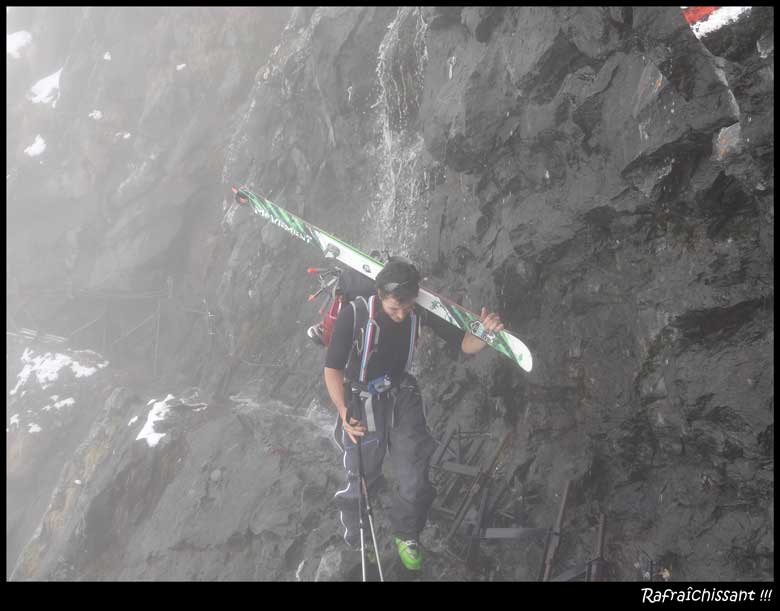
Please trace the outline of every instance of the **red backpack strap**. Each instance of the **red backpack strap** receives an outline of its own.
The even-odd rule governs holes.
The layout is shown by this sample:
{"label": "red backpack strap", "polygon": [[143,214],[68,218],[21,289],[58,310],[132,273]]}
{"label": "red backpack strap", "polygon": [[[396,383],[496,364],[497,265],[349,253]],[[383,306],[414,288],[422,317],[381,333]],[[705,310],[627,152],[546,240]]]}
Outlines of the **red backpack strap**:
{"label": "red backpack strap", "polygon": [[325,345],[328,346],[332,337],[334,326],[340,312],[343,302],[343,297],[340,295],[336,295],[333,299],[331,304],[322,322],[322,340]]}

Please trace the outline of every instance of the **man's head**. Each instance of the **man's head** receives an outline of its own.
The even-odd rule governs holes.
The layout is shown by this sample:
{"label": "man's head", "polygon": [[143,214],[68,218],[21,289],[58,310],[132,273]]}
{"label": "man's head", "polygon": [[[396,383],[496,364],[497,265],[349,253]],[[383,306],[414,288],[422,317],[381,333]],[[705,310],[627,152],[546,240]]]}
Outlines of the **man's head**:
{"label": "man's head", "polygon": [[377,293],[381,301],[384,312],[395,322],[402,322],[411,310],[419,291],[419,283],[420,275],[416,268],[409,262],[392,256],[386,265],[379,273],[376,278]]}

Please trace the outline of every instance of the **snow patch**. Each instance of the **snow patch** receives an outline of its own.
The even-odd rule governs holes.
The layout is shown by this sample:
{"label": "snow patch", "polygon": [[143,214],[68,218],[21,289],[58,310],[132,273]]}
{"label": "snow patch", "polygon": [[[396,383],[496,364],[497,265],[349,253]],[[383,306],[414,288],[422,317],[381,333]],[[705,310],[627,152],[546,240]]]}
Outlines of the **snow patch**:
{"label": "snow patch", "polygon": [[19,426],[20,425],[19,418],[19,414],[17,413],[12,416],[10,420],[10,424]]}
{"label": "snow patch", "polygon": [[691,26],[695,35],[699,38],[704,37],[736,21],[751,10],[751,7],[723,6],[709,14],[709,16],[695,23]]}
{"label": "snow patch", "polygon": [[138,416],[134,416],[128,423],[128,426],[130,426],[135,423],[138,419]]}
{"label": "snow patch", "polygon": [[7,35],[7,53],[18,60],[21,57],[20,50],[31,43],[32,37],[28,31],[22,30]]}
{"label": "snow patch", "polygon": [[127,132],[116,132],[114,137],[118,138],[120,137],[124,139],[128,139],[131,137],[131,133]]}
{"label": "snow patch", "polygon": [[37,433],[42,431],[42,430],[40,426],[34,423],[30,423],[29,426],[28,432],[31,433]]}
{"label": "snow patch", "polygon": [[94,110],[88,114],[89,117],[94,119],[95,120],[101,120],[103,116],[102,112],[99,110]]}
{"label": "snow patch", "polygon": [[106,51],[103,57],[103,59],[107,61],[111,61],[112,57],[111,58],[111,53],[108,51]]}
{"label": "snow patch", "polygon": [[183,63],[176,66],[176,70],[179,71],[183,70],[187,65],[186,63]]}
{"label": "snow patch", "polygon": [[71,367],[74,372],[76,377],[87,377],[92,375],[98,371],[98,367],[86,367],[74,362]]}
{"label": "snow patch", "polygon": [[34,143],[24,149],[25,154],[31,157],[37,156],[43,153],[46,148],[46,144],[44,140],[39,133],[35,138]]}
{"label": "snow patch", "polygon": [[75,479],[77,480],[74,480],[74,483],[78,485],[81,485],[82,483],[83,482],[79,479]]}
{"label": "snow patch", "polygon": [[756,47],[762,59],[766,59],[774,50],[774,43],[773,36],[768,37],[763,37],[756,42]]}
{"label": "snow patch", "polygon": [[154,428],[154,423],[165,419],[169,411],[168,405],[168,401],[176,399],[169,393],[164,400],[155,402],[148,415],[147,420],[143,428],[136,438],[136,440],[145,439],[149,447],[154,447],[166,433],[155,433]]}
{"label": "snow patch", "polygon": [[[30,376],[34,373],[41,387],[45,389],[58,378],[59,372],[63,367],[69,366],[77,378],[88,376],[109,365],[108,360],[93,366],[84,366],[68,355],[48,352],[37,357],[32,349],[27,348],[21,358],[25,365],[22,371],[17,375],[18,381],[16,387],[9,393],[13,395],[26,383]],[[70,398],[60,402],[64,405],[74,399]]]}
{"label": "snow patch", "polygon": [[75,405],[75,399],[73,398],[64,399],[64,400],[56,402],[53,407],[58,410],[62,407]]}
{"label": "snow patch", "polygon": [[33,95],[27,97],[34,103],[47,103],[52,102],[52,108],[56,107],[56,103],[59,97],[60,89],[59,82],[62,69],[40,80],[31,88],[30,93]]}
{"label": "snow patch", "polygon": [[23,369],[17,376],[19,381],[14,389],[10,391],[10,395],[14,395],[20,387],[25,384],[32,373],[35,373],[38,381],[44,388],[48,386],[47,382],[52,382],[58,378],[58,373],[60,369],[71,362],[71,359],[65,355],[48,353],[42,356],[34,356],[34,352],[31,349],[27,348],[21,358],[25,365]]}

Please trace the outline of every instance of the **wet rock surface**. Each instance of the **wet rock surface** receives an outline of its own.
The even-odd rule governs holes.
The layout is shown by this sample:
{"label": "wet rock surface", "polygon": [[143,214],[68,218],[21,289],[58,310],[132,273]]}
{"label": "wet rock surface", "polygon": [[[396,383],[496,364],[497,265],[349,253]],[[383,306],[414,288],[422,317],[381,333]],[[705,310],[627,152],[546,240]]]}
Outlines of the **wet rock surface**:
{"label": "wet rock surface", "polygon": [[[535,369],[528,375],[489,349],[469,359],[424,336],[415,358],[429,425],[439,440],[452,425],[488,434],[484,448],[463,447],[483,461],[506,431],[513,434],[498,471],[512,483],[499,511],[516,526],[549,528],[566,481],[572,481],[554,574],[589,560],[600,514],[605,514],[609,580],[768,580],[774,576],[773,553],[773,275],[774,253],[773,8],[755,7],[736,22],[699,39],[676,7],[520,7],[72,8],[53,11],[13,6],[7,32],[28,30],[33,40],[9,60],[7,329],[34,328],[68,338],[68,351],[91,350],[95,362],[111,362],[92,379],[62,377],[48,387],[32,378],[16,389],[26,345],[16,338],[7,353],[8,575],[17,580],[359,580],[359,556],[344,551],[333,495],[344,483],[340,456],[331,438],[334,415],[321,380],[323,352],[309,343],[304,330],[318,318],[305,268],[322,263],[314,250],[232,203],[229,186],[247,183],[276,203],[360,248],[410,256],[423,269],[426,284],[471,308],[493,307],[532,350]],[[542,562],[544,537],[483,546],[471,567],[456,559],[463,537],[444,544],[450,520],[434,513],[422,537],[427,562],[420,576],[400,568],[384,514],[395,484],[390,471],[376,500],[377,530],[387,580],[535,580]],[[33,103],[28,93],[36,81],[61,69],[57,102]],[[24,415],[43,406],[58,423],[35,433]],[[38,134],[47,142],[41,155],[24,153]],[[52,406],[74,391],[77,406]]]}

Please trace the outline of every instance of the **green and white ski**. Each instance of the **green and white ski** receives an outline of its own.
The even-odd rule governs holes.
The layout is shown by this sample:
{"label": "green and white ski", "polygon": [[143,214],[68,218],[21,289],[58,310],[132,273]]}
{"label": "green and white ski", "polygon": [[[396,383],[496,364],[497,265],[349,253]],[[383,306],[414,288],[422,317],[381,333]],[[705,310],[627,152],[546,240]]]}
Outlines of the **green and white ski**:
{"label": "green and white ski", "polygon": [[[333,258],[374,280],[383,267],[381,262],[282,208],[244,187],[232,188],[238,203],[251,205],[254,212],[299,239],[318,247],[327,258]],[[462,330],[473,334],[501,353],[511,359],[527,372],[532,370],[532,357],[530,351],[522,341],[510,332],[506,330],[491,334],[484,329],[479,316],[456,303],[421,286],[416,302],[422,307]]]}

